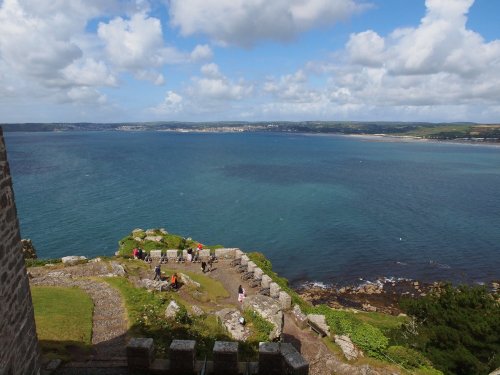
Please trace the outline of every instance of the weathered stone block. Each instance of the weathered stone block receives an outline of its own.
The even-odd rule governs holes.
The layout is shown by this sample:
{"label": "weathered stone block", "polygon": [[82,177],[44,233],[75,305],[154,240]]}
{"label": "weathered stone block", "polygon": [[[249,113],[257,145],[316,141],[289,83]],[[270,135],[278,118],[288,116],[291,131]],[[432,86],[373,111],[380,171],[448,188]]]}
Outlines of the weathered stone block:
{"label": "weathered stone block", "polygon": [[154,351],[154,343],[152,338],[132,338],[127,345],[126,349],[127,363],[129,368],[137,370],[147,370],[150,366],[153,361]]}
{"label": "weathered stone block", "polygon": [[254,272],[255,268],[257,268],[256,264],[252,261],[249,261],[247,264],[247,272]]}
{"label": "weathered stone block", "polygon": [[272,281],[271,277],[268,277],[270,276],[264,274],[262,277],[261,283],[261,287],[264,288],[270,288],[270,284]]}
{"label": "weathered stone block", "polygon": [[151,258],[156,259],[162,258],[161,257],[161,255],[162,251],[160,250],[151,250],[150,253]]}
{"label": "weathered stone block", "polygon": [[169,261],[177,259],[177,254],[178,250],[176,249],[170,249],[166,251],[167,255],[167,258]]}
{"label": "weathered stone block", "polygon": [[244,252],[237,248],[235,250],[235,259],[241,259],[241,258],[244,254]]}
{"label": "weathered stone block", "polygon": [[291,307],[291,296],[287,293],[283,291],[280,291],[279,294],[279,301],[283,310],[289,310]]}
{"label": "weathered stone block", "polygon": [[258,375],[275,375],[282,374],[282,357],[280,351],[280,343],[266,342],[259,342],[259,364]]}
{"label": "weathered stone block", "polygon": [[308,375],[309,371],[309,364],[297,350],[289,343],[281,343],[280,348],[281,353],[283,360],[282,366],[282,370],[284,374],[297,375]]}
{"label": "weathered stone block", "polygon": [[307,327],[307,317],[301,310],[299,306],[300,305],[294,305],[294,306],[292,310],[292,316],[295,322],[299,328],[304,329]]}
{"label": "weathered stone block", "polygon": [[214,372],[215,374],[230,375],[238,375],[238,342],[230,342],[216,341],[214,345],[213,352],[213,360]]}
{"label": "weathered stone block", "polygon": [[254,279],[257,280],[261,279],[263,275],[263,271],[259,268],[258,267],[253,270],[254,274]]}
{"label": "weathered stone block", "polygon": [[273,298],[277,298],[279,297],[279,293],[281,290],[280,286],[276,283],[275,282],[271,282],[269,285],[270,291],[270,296]]}
{"label": "weathered stone block", "polygon": [[247,265],[250,260],[249,259],[247,255],[246,254],[242,256],[241,259],[241,265]]}
{"label": "weathered stone block", "polygon": [[222,248],[220,249],[215,249],[215,256],[219,259],[234,259],[235,257],[235,248]]}
{"label": "weathered stone block", "polygon": [[190,374],[194,373],[195,369],[195,349],[196,341],[192,340],[173,340],[171,344],[169,349],[170,369],[170,374]]}

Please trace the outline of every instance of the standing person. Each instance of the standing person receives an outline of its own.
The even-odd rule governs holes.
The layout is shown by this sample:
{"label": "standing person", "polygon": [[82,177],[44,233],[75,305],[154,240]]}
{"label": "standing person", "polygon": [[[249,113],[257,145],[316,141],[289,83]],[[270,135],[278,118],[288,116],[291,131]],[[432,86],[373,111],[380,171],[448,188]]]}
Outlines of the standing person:
{"label": "standing person", "polygon": [[154,280],[162,281],[161,280],[161,267],[159,263],[158,265],[156,265],[155,269],[155,273]]}
{"label": "standing person", "polygon": [[138,251],[138,259],[141,259],[142,261],[143,257],[143,252],[142,248],[139,248]]}
{"label": "standing person", "polygon": [[203,246],[200,242],[197,246],[198,251],[203,249]]}
{"label": "standing person", "polygon": [[138,252],[139,252],[136,246],[133,250],[133,255],[134,259],[138,259]]}
{"label": "standing person", "polygon": [[206,267],[207,265],[205,261],[202,261],[201,264],[201,268],[203,273],[207,272],[206,271]]}
{"label": "standing person", "polygon": [[187,253],[187,260],[188,262],[192,262],[193,260],[193,250],[192,248],[188,248]]}
{"label": "standing person", "polygon": [[242,303],[245,297],[246,297],[246,293],[244,288],[240,285],[239,284],[238,291],[238,302]]}

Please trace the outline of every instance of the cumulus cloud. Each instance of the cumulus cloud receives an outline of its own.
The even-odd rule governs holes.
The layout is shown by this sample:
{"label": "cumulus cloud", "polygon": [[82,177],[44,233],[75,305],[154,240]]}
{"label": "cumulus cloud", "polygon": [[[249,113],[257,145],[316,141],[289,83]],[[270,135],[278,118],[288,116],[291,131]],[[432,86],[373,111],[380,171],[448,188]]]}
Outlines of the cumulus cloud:
{"label": "cumulus cloud", "polygon": [[363,10],[366,6],[358,3],[354,0],[275,0],[271,1],[263,0],[170,0],[170,7],[171,25],[179,28],[182,35],[187,36],[201,33],[207,35],[218,43],[248,47],[261,40],[289,41],[296,37],[299,33],[316,27],[331,25],[350,16],[354,13]]}
{"label": "cumulus cloud", "polygon": [[196,61],[210,60],[213,56],[213,52],[211,48],[207,45],[206,44],[204,45],[197,45],[193,50],[191,53],[191,60]]}
{"label": "cumulus cloud", "polygon": [[[467,28],[467,14],[473,0],[426,0],[427,10],[418,27],[395,30],[385,37],[369,30],[351,35],[343,51],[337,53],[335,62],[311,62],[295,73],[269,80],[264,86],[264,91],[271,93],[276,100],[263,106],[266,113],[286,113],[304,113],[311,110],[310,116],[318,115],[327,117],[399,119],[414,120],[457,120],[472,119],[476,121],[487,118],[487,113],[498,113],[500,94],[500,40],[487,42],[477,33]],[[312,90],[306,79],[307,75],[317,75],[326,83],[323,87]]]}
{"label": "cumulus cloud", "polygon": [[173,91],[167,91],[166,95],[163,101],[158,105],[156,107],[150,108],[150,112],[159,115],[169,115],[176,114],[182,111],[184,106],[183,101],[183,97],[177,93]]}
{"label": "cumulus cloud", "polygon": [[146,79],[158,84],[162,84],[164,80],[160,73],[156,73],[152,68],[161,66],[168,63],[178,63],[186,61],[186,56],[175,48],[164,45],[161,23],[159,19],[153,17],[149,17],[145,12],[140,12],[135,14],[129,19],[117,17],[106,23],[100,22],[98,28],[98,36],[104,41],[107,54],[112,64],[122,70],[131,71],[140,79]]}
{"label": "cumulus cloud", "polygon": [[219,68],[216,64],[212,63],[210,64],[206,64],[201,67],[202,77],[194,77],[192,80],[192,84],[188,90],[191,97],[195,97],[202,100],[215,101],[236,100],[240,100],[250,95],[253,91],[253,85],[247,84],[244,80],[232,81],[222,74],[220,73]]}

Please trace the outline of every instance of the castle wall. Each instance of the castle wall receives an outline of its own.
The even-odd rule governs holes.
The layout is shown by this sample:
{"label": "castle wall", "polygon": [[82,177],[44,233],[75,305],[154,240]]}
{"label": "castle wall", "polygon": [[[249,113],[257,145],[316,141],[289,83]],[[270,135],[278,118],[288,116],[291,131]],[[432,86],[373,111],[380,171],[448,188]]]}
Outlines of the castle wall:
{"label": "castle wall", "polygon": [[40,370],[40,356],[29,284],[23,257],[20,233],[10,172],[2,130],[0,126],[0,374],[4,375],[25,374],[38,374]]}

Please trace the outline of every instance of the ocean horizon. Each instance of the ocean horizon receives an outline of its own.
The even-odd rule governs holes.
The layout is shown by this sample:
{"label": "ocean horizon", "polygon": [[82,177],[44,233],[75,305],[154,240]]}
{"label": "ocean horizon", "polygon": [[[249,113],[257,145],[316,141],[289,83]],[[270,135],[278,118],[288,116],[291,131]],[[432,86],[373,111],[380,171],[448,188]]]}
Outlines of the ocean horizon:
{"label": "ocean horizon", "polygon": [[48,133],[5,133],[22,236],[33,240],[40,258],[51,258],[72,255],[113,255],[120,239],[136,228],[159,228],[212,245],[219,244],[263,253],[272,261],[274,270],[295,284],[310,281],[340,285],[381,278],[406,278],[427,281],[447,280],[452,282],[481,283],[499,279],[500,221],[500,153],[498,147],[429,142],[397,142],[358,137],[257,133],[232,134],[145,132],[52,132]]}

